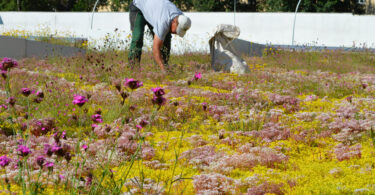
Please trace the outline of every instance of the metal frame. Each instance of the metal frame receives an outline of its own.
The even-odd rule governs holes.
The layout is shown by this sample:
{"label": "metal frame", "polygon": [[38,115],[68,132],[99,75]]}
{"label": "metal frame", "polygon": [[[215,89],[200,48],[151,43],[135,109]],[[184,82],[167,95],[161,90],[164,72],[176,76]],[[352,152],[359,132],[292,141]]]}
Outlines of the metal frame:
{"label": "metal frame", "polygon": [[299,0],[299,1],[296,8],[295,13],[293,26],[292,41],[292,45],[293,47],[295,40],[294,42],[295,30],[296,17],[297,15],[298,9],[302,0]]}
{"label": "metal frame", "polygon": [[92,12],[91,21],[91,30],[93,26],[93,21],[95,10],[99,1],[100,0],[97,0],[95,4]]}

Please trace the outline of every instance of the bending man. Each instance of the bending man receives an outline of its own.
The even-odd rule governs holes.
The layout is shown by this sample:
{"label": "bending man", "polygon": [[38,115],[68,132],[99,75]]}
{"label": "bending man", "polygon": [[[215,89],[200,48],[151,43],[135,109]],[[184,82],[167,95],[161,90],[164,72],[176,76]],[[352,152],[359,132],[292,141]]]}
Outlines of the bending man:
{"label": "bending man", "polygon": [[130,19],[132,34],[132,39],[128,57],[130,65],[134,68],[134,65],[139,65],[141,59],[144,31],[146,24],[151,31],[153,36],[153,56],[156,63],[158,64],[162,71],[165,71],[165,65],[167,65],[169,59],[171,44],[171,34],[176,34],[183,37],[191,25],[191,20],[182,13],[174,4],[167,0],[134,0],[130,6]]}

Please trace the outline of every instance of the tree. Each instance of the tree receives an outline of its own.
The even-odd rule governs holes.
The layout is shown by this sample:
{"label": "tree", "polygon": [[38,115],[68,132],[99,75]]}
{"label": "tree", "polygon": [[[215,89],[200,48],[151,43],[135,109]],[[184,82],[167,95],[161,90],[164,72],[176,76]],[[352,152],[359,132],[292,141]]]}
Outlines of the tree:
{"label": "tree", "polygon": [[[183,11],[197,11],[214,12],[233,11],[234,9],[234,0],[171,0],[171,3],[172,2]],[[256,11],[257,5],[257,0],[248,0],[248,2],[241,2],[238,0],[236,0],[236,10],[239,12],[243,11],[245,12],[249,12]]]}
{"label": "tree", "polygon": [[[364,5],[358,4],[358,0],[302,0],[299,10],[301,12],[333,12],[338,13],[347,12],[351,12],[354,14],[360,14],[364,13]],[[298,0],[261,0],[258,8],[263,11],[280,12],[294,12],[298,2]]]}
{"label": "tree", "polygon": [[17,11],[17,1],[15,0],[1,0],[0,3],[0,11]]}
{"label": "tree", "polygon": [[[75,3],[71,11],[92,11],[96,2],[96,0],[75,0]],[[98,7],[108,5],[108,1],[106,0],[100,0],[96,8],[97,11]]]}
{"label": "tree", "polygon": [[122,10],[128,11],[129,9],[130,3],[131,5],[132,0],[111,0],[110,5],[111,10],[114,11],[124,11]]}
{"label": "tree", "polygon": [[[97,0],[19,0],[19,3],[20,11],[92,11],[93,8],[96,1]],[[0,11],[18,11],[18,9],[17,0],[1,0],[0,5]],[[100,0],[98,6],[108,5],[108,0]]]}

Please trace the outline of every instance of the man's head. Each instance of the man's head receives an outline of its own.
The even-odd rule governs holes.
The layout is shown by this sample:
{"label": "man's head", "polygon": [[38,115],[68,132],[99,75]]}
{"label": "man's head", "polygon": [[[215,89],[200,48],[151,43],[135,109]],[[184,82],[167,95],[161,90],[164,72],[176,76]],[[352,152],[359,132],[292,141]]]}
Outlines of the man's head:
{"label": "man's head", "polygon": [[184,15],[180,15],[176,17],[172,20],[171,27],[171,32],[172,34],[176,34],[180,36],[181,37],[185,37],[183,36],[187,33],[185,32],[190,29],[191,25],[191,19]]}

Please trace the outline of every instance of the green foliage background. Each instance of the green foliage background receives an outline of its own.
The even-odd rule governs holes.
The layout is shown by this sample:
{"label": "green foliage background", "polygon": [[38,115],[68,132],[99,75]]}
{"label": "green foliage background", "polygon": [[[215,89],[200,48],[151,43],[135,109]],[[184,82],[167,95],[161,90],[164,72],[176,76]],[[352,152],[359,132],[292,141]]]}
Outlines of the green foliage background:
{"label": "green foliage background", "polygon": [[[96,0],[18,0],[0,0],[0,11],[81,11],[91,11],[93,8]],[[302,0],[300,8],[300,12],[350,12],[354,14],[363,14],[365,9],[365,5],[358,4],[358,0]],[[237,0],[236,9],[239,12],[292,12],[295,10],[298,0],[249,0],[246,2]],[[233,11],[234,7],[234,0],[170,0],[174,3],[183,11],[215,12]],[[100,0],[99,7],[103,6],[112,11],[126,11],[133,0]]]}

